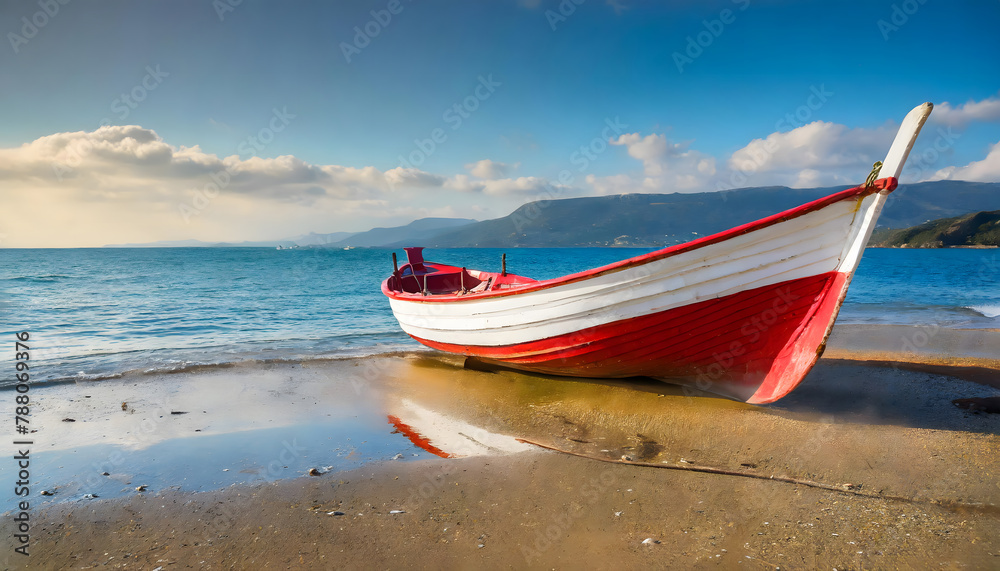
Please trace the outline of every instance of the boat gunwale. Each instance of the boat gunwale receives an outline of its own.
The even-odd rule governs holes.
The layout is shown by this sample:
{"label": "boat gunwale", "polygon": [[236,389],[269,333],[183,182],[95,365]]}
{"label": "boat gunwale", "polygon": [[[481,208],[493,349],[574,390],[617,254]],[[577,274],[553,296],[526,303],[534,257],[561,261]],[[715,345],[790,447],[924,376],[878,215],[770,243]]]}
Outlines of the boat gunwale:
{"label": "boat gunwale", "polygon": [[381,288],[384,295],[394,300],[421,303],[451,303],[465,301],[478,301],[533,292],[578,282],[650,263],[695,250],[797,218],[842,201],[857,198],[864,198],[878,192],[891,192],[897,188],[898,179],[893,176],[876,180],[870,185],[864,184],[837,192],[772,215],[707,236],[595,268],[551,279],[532,282],[522,287],[457,295],[453,294],[425,295],[389,290],[388,285],[391,276],[382,282]]}

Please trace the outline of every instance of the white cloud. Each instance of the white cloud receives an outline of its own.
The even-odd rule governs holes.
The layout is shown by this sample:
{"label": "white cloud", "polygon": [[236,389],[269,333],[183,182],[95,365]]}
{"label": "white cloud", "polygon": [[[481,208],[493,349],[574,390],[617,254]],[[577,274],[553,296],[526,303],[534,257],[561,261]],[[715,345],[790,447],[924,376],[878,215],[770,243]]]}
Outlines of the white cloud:
{"label": "white cloud", "polygon": [[588,185],[590,185],[596,195],[606,195],[625,194],[638,192],[642,184],[642,181],[637,181],[627,174],[622,174],[600,177],[591,174],[586,176],[585,180]]}
{"label": "white cloud", "polygon": [[484,159],[464,166],[473,176],[483,179],[492,180],[503,178],[520,166],[520,163],[510,164],[494,161],[488,159]]}
{"label": "white cloud", "polygon": [[[786,132],[776,132],[754,140],[728,156],[715,157],[692,148],[690,142],[673,142],[661,133],[627,133],[607,140],[611,147],[621,147],[637,162],[634,171],[601,176],[585,172],[575,187],[560,185],[542,176],[509,176],[519,165],[484,159],[464,165],[469,173],[437,174],[402,166],[383,171],[378,168],[312,164],[292,155],[272,157],[237,155],[221,157],[194,146],[171,146],[152,130],[137,126],[108,126],[95,131],[55,133],[12,148],[0,148],[0,196],[6,207],[0,211],[0,230],[6,246],[98,246],[102,244],[192,238],[207,240],[271,239],[314,231],[356,230],[407,223],[419,214],[486,218],[504,216],[527,201],[579,196],[636,193],[700,192],[732,188],[778,184],[805,187],[862,183],[873,162],[883,157],[897,129],[893,123],[874,128],[854,128],[818,120]],[[983,160],[939,170],[931,178],[1000,181],[1000,143],[996,143]],[[988,101],[956,107],[947,122],[992,117]]]}
{"label": "white cloud", "polygon": [[992,145],[987,155],[983,160],[975,161],[960,167],[953,166],[942,169],[933,174],[928,180],[959,180],[983,182],[1000,182],[1000,142]]}
{"label": "white cloud", "polygon": [[609,141],[613,146],[624,146],[631,157],[642,161],[644,178],[635,179],[630,176],[616,175],[605,177],[588,176],[587,181],[593,185],[597,194],[614,194],[636,192],[694,192],[706,190],[708,183],[716,174],[716,158],[698,151],[688,148],[690,143],[674,143],[661,134],[651,134],[643,136],[639,133],[627,133]]}
{"label": "white cloud", "polygon": [[685,145],[681,143],[674,143],[668,140],[661,134],[651,134],[643,137],[638,133],[621,134],[617,139],[610,139],[610,145],[625,146],[629,155],[643,162],[645,174],[651,176],[657,176],[663,173],[669,159],[681,155],[684,151]]}
{"label": "white cloud", "polygon": [[425,188],[430,187],[440,187],[447,181],[446,177],[425,172],[415,168],[409,168],[397,167],[385,172],[385,178],[392,186],[406,186],[406,185]]}
{"label": "white cloud", "polygon": [[851,128],[841,124],[816,121],[785,132],[775,132],[762,139],[755,139],[744,147],[734,152],[727,161],[727,165],[735,175],[741,173],[758,185],[764,180],[769,184],[783,184],[798,187],[856,183],[864,180],[874,162],[883,158],[896,134],[896,126],[889,124],[873,129]]}
{"label": "white cloud", "polygon": [[798,173],[798,176],[790,186],[794,188],[809,188],[823,186],[823,180],[820,171],[813,169],[804,169]]}
{"label": "white cloud", "polygon": [[544,178],[536,177],[523,177],[492,180],[475,180],[466,175],[456,175],[445,181],[444,188],[467,193],[478,193],[497,196],[525,196],[534,195],[540,198],[547,194],[551,197],[565,196],[575,191],[571,187],[553,183]]}
{"label": "white cloud", "polygon": [[326,195],[344,198],[360,198],[380,193],[387,187],[385,175],[373,167],[360,168],[312,165],[293,156],[266,158],[254,156],[244,159],[236,155],[221,158],[203,151],[198,147],[174,147],[164,142],[154,131],[137,126],[106,126],[91,132],[59,133],[41,138],[14,149],[0,149],[0,179],[34,179],[40,182],[74,189],[78,195],[98,198],[125,192],[140,192],[149,185],[159,187],[164,193],[179,195],[192,187],[200,188],[214,183],[227,193],[251,195],[286,202],[299,200],[311,203],[317,196]]}
{"label": "white cloud", "polygon": [[890,122],[875,128],[853,128],[830,122],[816,121],[785,132],[774,132],[763,138],[754,139],[721,161],[710,155],[691,148],[689,142],[674,142],[661,134],[627,133],[609,141],[613,145],[624,146],[630,156],[642,162],[643,177],[620,174],[602,177],[591,175],[586,179],[596,194],[614,194],[636,192],[701,192],[750,186],[785,185],[797,188],[859,183],[863,181],[874,162],[884,157],[898,128]]}
{"label": "white cloud", "polygon": [[550,183],[547,179],[536,177],[519,177],[514,179],[513,178],[485,181],[483,190],[484,194],[497,195],[517,194],[524,195],[540,195],[550,191],[555,196],[562,196],[569,192],[572,188],[566,186]]}
{"label": "white cloud", "polygon": [[458,174],[446,180],[443,184],[446,188],[465,193],[482,192],[484,188],[484,183],[481,181],[475,181],[465,174]]}
{"label": "white cloud", "polygon": [[963,104],[953,107],[950,103],[946,102],[936,105],[929,119],[934,122],[955,127],[963,127],[972,122],[991,122],[1000,121],[1000,96],[992,96],[980,101],[970,100]]}
{"label": "white cloud", "polygon": [[364,230],[371,226],[405,224],[410,214],[482,217],[486,212],[502,217],[527,200],[565,196],[577,191],[537,177],[500,178],[516,166],[485,159],[470,166],[479,179],[461,173],[449,177],[402,166],[384,171],[371,166],[314,165],[292,155],[273,157],[235,155],[220,157],[200,148],[168,145],[154,130],[133,126],[106,126],[91,132],[56,133],[13,148],[0,148],[0,197],[6,205],[0,213],[0,233],[7,234],[4,246],[62,247],[189,238],[212,240],[270,239],[311,231]]}

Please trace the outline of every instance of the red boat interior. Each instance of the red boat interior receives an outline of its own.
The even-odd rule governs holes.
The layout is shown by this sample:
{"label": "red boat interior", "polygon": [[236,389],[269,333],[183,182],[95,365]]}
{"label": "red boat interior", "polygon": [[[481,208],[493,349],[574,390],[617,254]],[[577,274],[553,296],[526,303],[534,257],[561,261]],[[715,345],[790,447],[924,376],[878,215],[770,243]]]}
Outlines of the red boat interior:
{"label": "red boat interior", "polygon": [[465,295],[512,288],[537,282],[533,279],[504,272],[497,273],[472,270],[441,264],[425,262],[422,255],[422,247],[404,248],[407,255],[407,263],[393,273],[388,282],[388,288],[392,291],[420,295]]}

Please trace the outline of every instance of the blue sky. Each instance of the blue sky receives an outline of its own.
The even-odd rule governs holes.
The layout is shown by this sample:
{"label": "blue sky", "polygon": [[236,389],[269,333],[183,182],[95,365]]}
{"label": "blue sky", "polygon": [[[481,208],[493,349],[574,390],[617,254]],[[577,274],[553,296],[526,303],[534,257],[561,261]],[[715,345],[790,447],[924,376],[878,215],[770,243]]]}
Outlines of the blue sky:
{"label": "blue sky", "polygon": [[[0,114],[0,178],[6,203],[22,205],[22,216],[0,215],[1,246],[66,246],[166,239],[267,239],[309,231],[328,232],[402,223],[426,215],[497,218],[530,199],[634,192],[692,192],[753,185],[825,186],[863,181],[871,162],[882,157],[903,114],[925,100],[939,105],[915,152],[938,143],[909,173],[911,181],[946,177],[1000,181],[1000,34],[1000,2],[882,1],[871,2],[689,1],[654,3],[623,0],[447,2],[415,0],[280,3],[259,1],[95,2],[5,2],[0,9]],[[779,150],[748,162],[755,138],[771,140]]]}

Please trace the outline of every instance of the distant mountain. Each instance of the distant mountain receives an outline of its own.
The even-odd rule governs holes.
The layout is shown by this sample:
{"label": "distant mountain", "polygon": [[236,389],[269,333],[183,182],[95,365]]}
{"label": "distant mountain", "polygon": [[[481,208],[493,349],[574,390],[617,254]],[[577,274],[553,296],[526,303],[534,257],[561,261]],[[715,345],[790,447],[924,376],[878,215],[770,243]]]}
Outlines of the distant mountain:
{"label": "distant mountain", "polygon": [[288,247],[296,245],[292,240],[275,240],[273,241],[253,241],[231,242],[220,242],[207,244],[208,247],[219,248],[248,247],[270,247],[272,248],[277,246]]}
{"label": "distant mountain", "polygon": [[995,211],[982,211],[963,216],[939,219],[905,229],[891,230],[881,230],[873,235],[870,244],[877,247],[930,248],[965,246],[1000,246],[1000,210]]}
{"label": "distant mountain", "polygon": [[[631,246],[655,247],[685,242],[696,237],[714,233],[786,210],[845,188],[792,189],[785,187],[755,187],[722,192],[682,194],[635,194],[555,200],[525,204],[506,217],[467,225],[421,242],[413,241],[409,244],[436,247],[516,247]],[[905,227],[943,216],[957,216],[973,211],[1000,209],[1000,183],[973,183],[958,181],[938,181],[900,186],[890,198],[880,220],[880,227]]]}
{"label": "distant mountain", "polygon": [[353,235],[336,243],[336,246],[372,247],[387,246],[402,246],[417,245],[432,240],[441,233],[446,232],[475,223],[477,221],[470,219],[432,218],[423,218],[403,226],[387,228],[375,228],[371,230]]}
{"label": "distant mountain", "polygon": [[340,241],[357,234],[352,232],[338,232],[322,234],[312,232],[310,233],[289,239],[297,245],[301,247],[318,246],[331,246]]}
{"label": "distant mountain", "polygon": [[341,247],[372,247],[420,244],[444,232],[477,222],[471,219],[431,218],[423,218],[403,226],[387,228],[375,228],[361,233],[339,232],[322,234],[318,233],[311,233],[281,240],[232,242],[208,242],[197,240],[182,240],[106,245],[105,248],[146,248],[169,247],[288,247],[296,246],[308,248]]}
{"label": "distant mountain", "polygon": [[199,241],[201,240],[188,239],[190,240],[169,240],[146,243],[109,244],[104,246],[106,248],[159,248],[182,247],[210,247],[214,243]]}
{"label": "distant mountain", "polygon": [[900,185],[890,196],[879,220],[879,226],[889,228],[905,228],[933,220],[949,217],[961,216],[972,212],[1000,210],[1000,183],[989,183],[958,181],[934,181],[930,182]]}
{"label": "distant mountain", "polygon": [[[188,240],[114,245],[109,247],[268,247],[297,245],[302,247],[397,247],[410,245],[436,247],[524,247],[625,246],[657,247],[684,242],[762,218],[830,194],[847,187],[796,189],[775,186],[746,188],[728,191],[685,194],[634,194],[553,200],[525,204],[506,217],[479,222],[470,219],[424,218],[403,226],[388,228],[376,228],[360,233],[307,234],[283,240],[233,243],[216,243]],[[971,212],[1000,210],[1000,183],[981,183],[958,181],[934,181],[900,186],[890,197],[879,220],[879,228],[906,228],[933,220],[963,216]]]}

